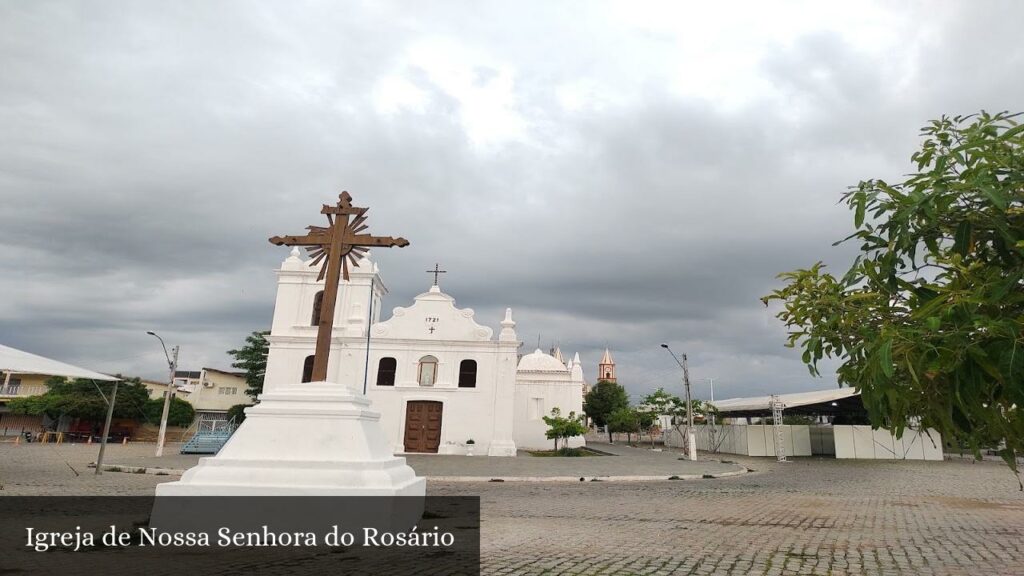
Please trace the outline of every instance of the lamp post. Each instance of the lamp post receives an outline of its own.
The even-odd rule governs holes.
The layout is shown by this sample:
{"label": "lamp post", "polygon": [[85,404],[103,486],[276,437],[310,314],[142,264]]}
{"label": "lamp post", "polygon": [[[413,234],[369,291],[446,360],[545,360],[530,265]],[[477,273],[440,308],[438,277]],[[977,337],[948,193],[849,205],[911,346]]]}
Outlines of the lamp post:
{"label": "lamp post", "polygon": [[696,461],[696,441],[693,429],[693,420],[691,394],[691,389],[688,374],[687,355],[682,353],[682,361],[677,357],[667,344],[663,343],[661,347],[666,349],[672,356],[683,370],[683,382],[685,390],[687,415],[687,444],[688,458],[692,461]]}
{"label": "lamp post", "polygon": [[147,331],[147,334],[156,337],[160,342],[165,354],[169,368],[169,377],[168,388],[165,394],[156,451],[156,456],[161,457],[163,452],[170,402],[172,395],[177,364],[179,348],[178,346],[173,346],[173,359],[169,354],[162,338],[153,331]]}
{"label": "lamp post", "polygon": [[710,383],[710,402],[711,406],[705,409],[705,415],[710,417],[709,440],[710,438],[711,451],[717,453],[718,451],[718,445],[716,441],[717,431],[715,427],[716,423],[713,402],[714,404],[714,385],[712,376],[705,379]]}

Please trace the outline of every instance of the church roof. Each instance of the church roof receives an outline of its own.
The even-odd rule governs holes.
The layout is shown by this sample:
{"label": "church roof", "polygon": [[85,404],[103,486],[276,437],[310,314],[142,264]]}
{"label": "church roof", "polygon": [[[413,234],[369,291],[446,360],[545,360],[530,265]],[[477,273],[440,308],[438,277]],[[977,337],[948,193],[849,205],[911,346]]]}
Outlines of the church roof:
{"label": "church roof", "polygon": [[522,372],[553,372],[568,373],[568,368],[553,356],[545,353],[538,348],[531,354],[523,356],[518,365],[517,371]]}
{"label": "church roof", "polygon": [[614,364],[610,351],[607,347],[599,364]]}
{"label": "church roof", "polygon": [[551,355],[561,363],[566,364],[565,360],[559,347],[555,346]]}

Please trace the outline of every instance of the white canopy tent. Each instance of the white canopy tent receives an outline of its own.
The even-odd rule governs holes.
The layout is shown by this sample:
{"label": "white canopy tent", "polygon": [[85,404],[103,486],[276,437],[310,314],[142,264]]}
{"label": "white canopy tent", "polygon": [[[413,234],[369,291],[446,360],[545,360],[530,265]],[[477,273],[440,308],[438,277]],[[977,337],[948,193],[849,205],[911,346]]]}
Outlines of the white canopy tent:
{"label": "white canopy tent", "polygon": [[116,381],[118,378],[20,350],[0,344],[0,370],[8,374],[16,373],[29,374],[38,374],[108,381]]}
{"label": "white canopy tent", "polygon": [[117,385],[121,378],[111,376],[16,349],[11,347],[0,344],[0,371],[5,372],[4,385],[8,384],[12,373],[37,374],[106,381],[114,381],[114,386],[111,394],[108,399],[95,383],[93,384],[103,397],[108,406],[106,418],[101,439],[99,454],[97,458],[95,473],[100,475],[102,471],[104,452],[106,447],[117,391]]}
{"label": "white canopy tent", "polygon": [[[790,409],[819,404],[834,402],[859,395],[859,392],[852,388],[841,388],[797,393],[783,394],[776,396],[786,409]],[[772,408],[771,404],[772,396],[759,396],[755,397],[736,398],[711,402],[720,413],[749,412],[770,412]]]}

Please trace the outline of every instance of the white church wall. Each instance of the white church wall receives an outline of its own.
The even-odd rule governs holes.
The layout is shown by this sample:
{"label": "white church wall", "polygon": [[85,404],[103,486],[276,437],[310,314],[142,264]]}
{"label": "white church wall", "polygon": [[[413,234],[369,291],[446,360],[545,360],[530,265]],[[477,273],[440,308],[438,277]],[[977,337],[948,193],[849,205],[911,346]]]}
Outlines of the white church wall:
{"label": "white church wall", "polygon": [[[440,402],[442,406],[439,453],[462,453],[469,438],[474,440],[474,453],[515,457],[514,411],[517,342],[510,310],[506,312],[500,339],[492,340],[494,330],[476,323],[472,309],[458,309],[453,298],[435,287],[416,297],[412,306],[395,308],[387,321],[367,323],[372,287],[373,293],[372,320],[380,318],[380,299],[387,292],[372,261],[365,260],[351,271],[350,281],[341,283],[335,314],[335,325],[326,379],[362,392],[365,384],[372,410],[381,413],[380,422],[395,453],[404,450],[407,405],[413,401]],[[316,280],[317,273],[293,252],[278,271],[278,288],[265,381],[265,391],[301,383],[306,360],[314,351],[317,328],[311,324],[314,299],[324,285]],[[396,360],[395,386],[377,386],[378,361],[387,356]],[[437,374],[432,386],[421,386],[418,377],[421,358],[428,355],[437,359]],[[477,367],[476,387],[458,388],[460,362],[474,359]],[[370,336],[369,357],[366,352],[368,323]]]}
{"label": "white church wall", "polygon": [[[502,401],[504,391],[514,386],[515,354],[513,346],[498,346],[493,341],[477,344],[419,346],[412,350],[402,343],[383,340],[371,342],[368,387],[368,394],[375,409],[380,410],[385,427],[392,435],[390,439],[396,451],[404,451],[405,413],[409,401],[436,401],[443,402],[440,451],[458,452],[455,447],[464,447],[469,438],[475,441],[474,452],[482,454],[491,454],[495,437],[507,443],[512,437],[495,428],[497,423],[513,421],[511,401]],[[419,360],[427,354],[438,359],[438,374],[434,386],[420,386],[417,378]],[[459,367],[462,360],[474,360],[477,364],[476,386],[472,388],[458,388]],[[377,386],[381,358],[396,358],[397,368],[394,386]]]}
{"label": "white church wall", "polygon": [[[545,436],[548,427],[541,417],[550,415],[553,408],[558,408],[563,416],[568,416],[572,411],[578,416],[583,413],[581,388],[579,384],[571,381],[549,382],[526,381],[521,374],[515,388],[514,421],[515,439],[517,448],[527,450],[545,450],[554,448],[554,442]],[[568,447],[577,447],[585,445],[583,436],[568,439]],[[539,399],[541,406],[537,406]]]}

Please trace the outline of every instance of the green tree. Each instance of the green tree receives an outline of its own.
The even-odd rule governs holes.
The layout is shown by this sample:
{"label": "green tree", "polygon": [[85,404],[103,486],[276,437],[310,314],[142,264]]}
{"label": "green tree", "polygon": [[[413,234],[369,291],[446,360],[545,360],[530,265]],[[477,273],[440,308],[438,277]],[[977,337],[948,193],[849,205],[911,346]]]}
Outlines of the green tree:
{"label": "green tree", "polygon": [[[169,406],[168,413],[168,426],[175,426],[186,427],[191,424],[195,416],[195,411],[193,407],[189,402],[177,397],[173,397]],[[155,399],[151,399],[147,401],[144,407],[144,417],[147,422],[155,423],[159,423],[161,419],[164,403],[163,397]],[[120,388],[118,394],[120,397]]]}
{"label": "green tree", "polygon": [[658,425],[658,414],[644,406],[635,409],[640,432],[648,435],[652,449],[654,446],[654,437],[660,429]]}
{"label": "green tree", "polygon": [[228,354],[234,357],[233,368],[244,370],[246,374],[245,379],[247,385],[246,394],[254,398],[262,393],[266,367],[267,358],[269,350],[269,344],[266,338],[270,331],[255,331],[246,337],[245,345],[239,349],[229,350]]}
{"label": "green tree", "polygon": [[777,315],[788,328],[787,346],[802,348],[802,358],[813,375],[818,375],[818,362],[824,357],[839,358],[838,383],[859,389],[873,427],[888,427],[900,436],[908,426],[918,424],[965,443],[978,458],[983,447],[1001,446],[1000,455],[1016,471],[1016,457],[1024,448],[1024,132],[1013,113],[981,114],[935,120],[922,129],[923,145],[911,158],[917,171],[894,185],[881,180],[867,180],[850,189],[842,198],[853,212],[854,232],[843,241],[858,241],[860,253],[841,279],[824,272],[822,263],[780,275],[786,285],[763,299],[766,304],[777,300],[785,307]]}
{"label": "green tree", "polygon": [[238,404],[233,406],[228,410],[227,415],[229,421],[233,419],[236,426],[241,424],[245,419],[246,416],[244,410],[251,405],[243,404]]}
{"label": "green tree", "polygon": [[[686,438],[687,412],[686,402],[678,396],[667,393],[662,387],[642,399],[644,410],[659,416],[668,416],[673,427],[682,438]],[[691,408],[694,420],[703,419],[710,408],[701,401],[696,399],[691,399]]]}
{"label": "green tree", "polygon": [[641,428],[638,411],[631,407],[627,406],[618,408],[609,415],[608,420],[609,432],[627,433],[627,443],[631,443],[631,435],[634,433],[639,433]]}
{"label": "green tree", "polygon": [[[616,383],[603,380],[598,382],[590,392],[586,395],[584,405],[584,412],[597,426],[606,426],[610,415],[617,409],[629,407],[629,400],[624,388]],[[612,430],[608,430],[609,442],[612,442]]]}
{"label": "green tree", "polygon": [[584,424],[582,415],[577,416],[575,412],[571,411],[567,417],[561,416],[560,408],[554,407],[551,412],[551,416],[544,416],[543,419],[549,428],[546,432],[546,438],[554,440],[554,448],[557,452],[559,440],[582,435],[586,433],[586,428]]}
{"label": "green tree", "polygon": [[[104,382],[85,379],[68,379],[61,377],[52,377],[45,382],[49,390],[40,395],[12,399],[7,405],[14,414],[45,415],[56,420],[62,416],[98,421],[104,419],[108,409],[105,397],[109,399],[113,386],[113,382]],[[140,419],[145,417],[145,407],[149,397],[149,392],[138,378],[125,378],[119,385],[113,413],[113,417]]]}

